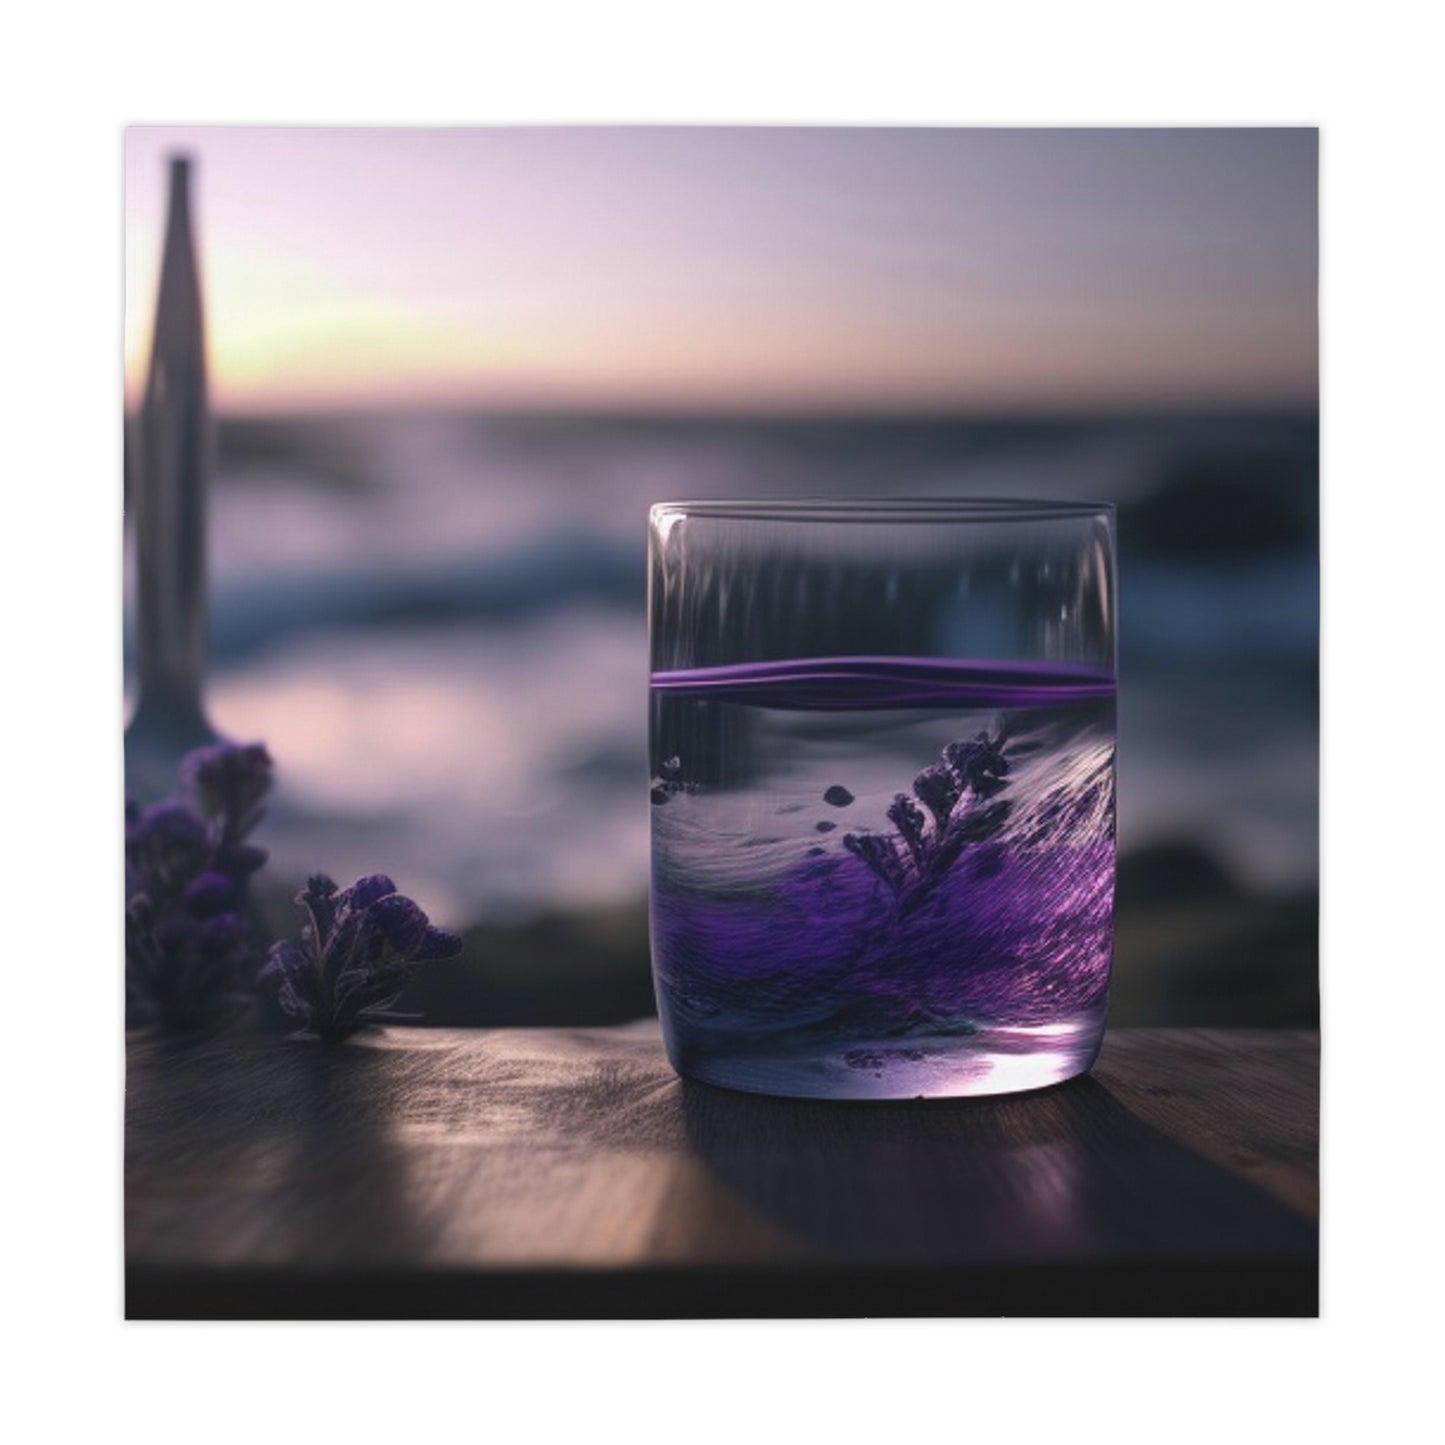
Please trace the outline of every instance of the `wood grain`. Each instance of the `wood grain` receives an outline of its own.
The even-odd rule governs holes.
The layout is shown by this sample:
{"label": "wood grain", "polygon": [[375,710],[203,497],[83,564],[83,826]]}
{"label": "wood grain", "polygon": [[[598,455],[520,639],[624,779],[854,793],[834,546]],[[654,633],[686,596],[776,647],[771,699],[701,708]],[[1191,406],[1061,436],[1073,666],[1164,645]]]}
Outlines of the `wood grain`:
{"label": "wood grain", "polygon": [[137,1038],[128,1049],[126,1205],[130,1316],[604,1316],[876,1314],[1310,1314],[1316,1311],[1317,1036],[1269,1031],[1127,1030],[1110,1035],[1093,1076],[1038,1093],[989,1100],[836,1104],[744,1096],[675,1078],[652,1022],[614,1029],[436,1031],[393,1028],[329,1050],[305,1041],[240,1036],[181,1046]]}

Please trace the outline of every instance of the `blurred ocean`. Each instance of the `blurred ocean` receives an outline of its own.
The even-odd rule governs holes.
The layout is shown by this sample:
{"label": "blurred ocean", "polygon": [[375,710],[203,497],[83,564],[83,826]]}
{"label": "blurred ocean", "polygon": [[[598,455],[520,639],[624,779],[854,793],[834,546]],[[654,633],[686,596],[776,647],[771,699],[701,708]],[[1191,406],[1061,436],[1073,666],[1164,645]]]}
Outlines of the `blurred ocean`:
{"label": "blurred ocean", "polygon": [[[531,917],[632,905],[647,892],[649,814],[646,759],[645,520],[648,503],[663,499],[781,495],[1028,495],[1109,499],[1119,503],[1121,666],[1118,811],[1121,857],[1164,857],[1163,882],[1201,868],[1256,896],[1309,896],[1317,885],[1317,428],[1312,414],[1065,420],[710,420],[437,414],[240,419],[222,423],[211,524],[212,638],[209,713],[225,734],[268,742],[278,763],[278,795],[261,837],[287,886],[319,867],[344,879],[383,867],[449,926],[523,924]],[[127,557],[127,678],[132,664],[133,557]]]}

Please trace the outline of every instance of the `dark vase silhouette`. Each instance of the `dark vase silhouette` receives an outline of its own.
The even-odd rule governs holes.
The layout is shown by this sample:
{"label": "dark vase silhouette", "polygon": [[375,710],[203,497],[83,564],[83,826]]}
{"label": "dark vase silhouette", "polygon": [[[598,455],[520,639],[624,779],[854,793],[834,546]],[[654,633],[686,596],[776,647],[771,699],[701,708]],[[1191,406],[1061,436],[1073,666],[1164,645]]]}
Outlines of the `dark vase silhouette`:
{"label": "dark vase silhouette", "polygon": [[174,791],[177,762],[189,749],[217,739],[204,713],[202,690],[207,640],[206,515],[213,440],[207,397],[203,307],[190,211],[190,161],[178,156],[170,162],[168,211],[150,367],[137,432],[132,508],[135,533],[138,597],[138,702],[125,739],[127,794],[144,802]]}

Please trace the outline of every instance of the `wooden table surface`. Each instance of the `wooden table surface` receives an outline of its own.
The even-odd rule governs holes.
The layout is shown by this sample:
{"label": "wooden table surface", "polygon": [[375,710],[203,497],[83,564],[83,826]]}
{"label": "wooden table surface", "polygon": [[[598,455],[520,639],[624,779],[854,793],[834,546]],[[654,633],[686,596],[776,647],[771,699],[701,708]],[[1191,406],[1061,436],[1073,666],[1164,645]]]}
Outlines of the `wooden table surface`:
{"label": "wooden table surface", "polygon": [[1145,1029],[1112,1031],[1092,1076],[1032,1094],[973,1101],[838,1103],[766,1099],[680,1081],[668,1067],[654,1022],[609,1029],[432,1030],[393,1027],[331,1049],[304,1040],[235,1035],[187,1045],[133,1037],[128,1049],[125,1205],[128,1317],[562,1318],[991,1315],[1314,1315],[1317,1311],[1318,1037],[1307,1031]]}

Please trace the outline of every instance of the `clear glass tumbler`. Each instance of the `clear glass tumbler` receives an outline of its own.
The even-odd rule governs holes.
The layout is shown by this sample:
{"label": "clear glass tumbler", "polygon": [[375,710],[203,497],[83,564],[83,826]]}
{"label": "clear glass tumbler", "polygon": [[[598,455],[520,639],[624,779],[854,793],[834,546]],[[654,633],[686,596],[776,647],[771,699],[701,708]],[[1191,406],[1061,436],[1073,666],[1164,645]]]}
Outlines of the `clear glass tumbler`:
{"label": "clear glass tumbler", "polygon": [[1113,938],[1116,627],[1113,507],[1103,503],[935,500],[659,503],[650,512],[651,937],[655,985],[669,1056],[680,1074],[731,1088],[782,1095],[877,1099],[998,1094],[1052,1085],[1089,1069],[1103,1033]]}

